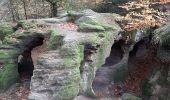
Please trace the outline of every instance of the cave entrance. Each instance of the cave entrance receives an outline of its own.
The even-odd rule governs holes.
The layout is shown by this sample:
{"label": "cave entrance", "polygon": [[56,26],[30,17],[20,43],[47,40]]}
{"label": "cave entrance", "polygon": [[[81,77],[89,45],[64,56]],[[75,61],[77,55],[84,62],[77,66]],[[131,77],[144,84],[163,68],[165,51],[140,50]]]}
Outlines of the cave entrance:
{"label": "cave entrance", "polygon": [[97,70],[96,73],[95,78],[94,78],[92,86],[95,93],[98,98],[108,97],[112,97],[114,93],[111,93],[110,89],[109,91],[109,88],[113,81],[113,77],[114,73],[112,70],[113,70],[115,64],[119,63],[123,57],[124,51],[123,53],[122,46],[124,43],[124,41],[122,40],[118,40],[120,41],[115,41],[115,42],[112,46],[111,50],[110,55],[108,58],[107,57],[104,65],[102,65],[102,67]]}
{"label": "cave entrance", "polygon": [[145,94],[146,92],[146,88],[150,91],[150,87],[145,87],[146,83],[148,86],[148,81],[151,76],[153,72],[154,71],[158,69],[160,64],[159,60],[156,55],[157,50],[156,49],[154,45],[150,45],[150,42],[146,39],[142,39],[144,40],[141,40],[135,44],[132,51],[130,52],[128,64],[128,75],[125,81],[124,82],[124,89],[128,92],[132,93],[137,96],[141,96]]}
{"label": "cave entrance", "polygon": [[131,59],[132,58],[141,57],[145,55],[148,49],[148,47],[147,47],[149,43],[147,44],[146,45],[146,40],[141,40],[135,44],[132,50],[132,52],[131,50],[129,55]]}
{"label": "cave entrance", "polygon": [[33,75],[34,66],[31,55],[31,51],[24,51],[18,58],[18,71],[20,78],[21,81],[26,80],[30,80],[32,75]]}
{"label": "cave entrance", "polygon": [[[34,66],[37,64],[35,63],[36,61],[34,60],[38,59],[35,57],[38,57],[39,52],[37,50],[42,49],[41,47],[43,44],[44,37],[42,36],[37,36],[33,38],[32,38],[25,47],[26,49],[19,55],[18,60],[18,71],[21,83],[22,82],[29,81],[30,83],[31,79],[31,78],[33,74]],[[36,53],[34,52],[35,50],[36,52]],[[35,49],[36,48],[36,51]]]}

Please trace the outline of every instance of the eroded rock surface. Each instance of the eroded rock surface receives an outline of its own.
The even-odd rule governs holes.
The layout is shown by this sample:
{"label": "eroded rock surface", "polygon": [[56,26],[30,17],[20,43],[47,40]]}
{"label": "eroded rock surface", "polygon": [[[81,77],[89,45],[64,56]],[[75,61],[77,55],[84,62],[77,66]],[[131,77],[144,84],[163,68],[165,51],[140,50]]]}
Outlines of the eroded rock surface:
{"label": "eroded rock surface", "polygon": [[[134,57],[143,57],[147,52],[150,42],[156,47],[157,53],[154,57],[157,56],[160,60],[162,64],[160,69],[155,69],[151,76],[147,74],[145,78],[149,79],[144,90],[148,87],[153,88],[153,92],[149,90],[145,93],[148,97],[148,91],[151,98],[147,97],[147,99],[158,98],[169,98],[168,86],[170,78],[169,63],[169,25],[164,26],[155,31],[151,40],[147,40],[150,34],[146,28],[144,36],[138,41],[144,40],[146,46],[135,47],[136,44],[135,39],[136,31],[130,33],[122,32],[122,30],[115,21],[115,16],[111,14],[103,14],[94,12],[91,10],[86,10],[81,12],[70,12],[59,18],[43,19],[20,21],[17,26],[8,24],[0,29],[3,33],[0,39],[0,89],[4,91],[17,81],[22,75],[18,73],[19,56],[23,57],[24,52],[29,52],[31,55],[28,60],[32,60],[30,65],[34,65],[33,75],[31,78],[30,93],[28,99],[33,100],[77,100],[81,98],[87,100],[92,100],[96,97],[99,97],[97,92],[100,91],[107,94],[101,99],[112,100],[117,92],[117,88],[113,86],[117,82],[123,85],[116,85],[122,89],[118,99],[128,100],[129,99],[140,100],[139,95],[133,95],[129,93],[123,93],[128,91],[123,89],[124,83],[129,75],[133,75],[129,73],[129,62],[133,64],[134,67],[138,67],[132,58],[130,52],[134,50]],[[119,40],[123,40],[124,43],[120,47],[117,52],[115,47],[112,54],[111,50],[113,45],[117,43],[114,42]],[[102,88],[98,88],[102,82],[106,82]],[[161,86],[160,84],[164,84],[164,80],[166,80],[166,87]],[[110,65],[106,61],[114,63]],[[131,77],[129,80],[133,82],[134,81]],[[141,83],[137,84],[140,88]],[[145,67],[141,66],[141,70]],[[127,85],[128,86],[133,88],[133,86]],[[8,29],[6,31],[2,28]],[[93,88],[91,84],[95,85]],[[110,61],[108,60],[110,55]]]}
{"label": "eroded rock surface", "polygon": [[[15,72],[9,74],[15,76],[13,80],[10,85],[16,82],[18,72],[17,71],[17,57],[26,51],[32,51],[36,47],[42,45],[46,49],[42,52],[35,56],[37,60],[36,65],[34,62],[34,68],[33,75],[31,79],[31,82],[29,99],[38,100],[67,100],[74,99],[78,94],[91,96],[95,96],[92,87],[92,83],[95,76],[96,70],[104,64],[106,57],[108,57],[110,53],[111,47],[118,35],[121,30],[119,26],[114,20],[111,14],[101,14],[94,12],[90,10],[86,10],[78,13],[76,12],[68,13],[67,18],[55,19],[45,19],[35,20],[21,21],[16,27],[17,31],[13,34],[7,35],[0,41],[2,41],[1,48],[5,48],[7,44],[12,50],[16,51],[15,56],[11,55],[16,62],[13,64],[15,65],[14,69]],[[4,84],[4,81],[0,79],[0,86]],[[11,82],[7,80],[6,83]],[[3,51],[3,55],[6,51]],[[3,71],[6,67],[3,67]],[[8,86],[4,87],[8,89]],[[71,20],[72,22],[67,22]],[[0,73],[6,75],[8,74]]]}

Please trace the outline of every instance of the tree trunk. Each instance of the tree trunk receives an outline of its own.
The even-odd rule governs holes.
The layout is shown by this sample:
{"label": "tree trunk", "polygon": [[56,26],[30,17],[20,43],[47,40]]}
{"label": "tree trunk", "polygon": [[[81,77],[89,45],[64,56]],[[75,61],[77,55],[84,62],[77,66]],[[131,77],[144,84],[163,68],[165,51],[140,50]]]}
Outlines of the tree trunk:
{"label": "tree trunk", "polygon": [[35,0],[35,9],[36,15],[35,13],[36,20],[38,17],[38,13],[39,15],[37,5],[37,0]]}
{"label": "tree trunk", "polygon": [[[16,8],[16,14],[17,20],[20,20],[19,7],[19,5],[17,5]],[[17,4],[20,4],[18,2],[17,0]]]}
{"label": "tree trunk", "polygon": [[26,4],[25,0],[22,0],[24,5],[24,9],[25,17],[26,21],[28,19],[27,16]]}
{"label": "tree trunk", "polygon": [[[42,0],[43,6],[43,12],[46,12],[45,7],[45,2],[46,1]],[[44,13],[44,17],[46,14],[47,13]]]}
{"label": "tree trunk", "polygon": [[10,11],[12,15],[13,22],[17,21],[15,19],[14,11],[13,8],[14,10],[13,5],[13,1],[11,0],[9,0],[9,5],[8,6]]}
{"label": "tree trunk", "polygon": [[57,17],[58,10],[57,7],[58,9],[57,3],[53,3],[52,5],[51,3],[52,11],[52,17]]}

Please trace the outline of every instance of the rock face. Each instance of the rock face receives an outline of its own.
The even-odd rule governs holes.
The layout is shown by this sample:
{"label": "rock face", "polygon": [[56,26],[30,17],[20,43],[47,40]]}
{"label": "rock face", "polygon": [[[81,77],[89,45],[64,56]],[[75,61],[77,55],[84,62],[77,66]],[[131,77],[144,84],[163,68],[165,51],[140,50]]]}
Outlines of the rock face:
{"label": "rock face", "polygon": [[[106,57],[108,57],[110,53],[111,47],[118,35],[121,30],[119,26],[114,20],[113,16],[110,14],[101,14],[94,12],[90,10],[86,10],[81,12],[68,12],[67,18],[55,19],[48,19],[32,20],[24,21],[20,22],[17,26],[18,30],[14,33],[10,35],[6,35],[2,41],[1,48],[5,48],[0,50],[0,63],[3,63],[4,66],[0,65],[2,71],[0,71],[0,86],[3,90],[7,88],[12,84],[16,82],[18,78],[17,63],[18,56],[23,54],[23,52],[33,50],[36,46],[43,45],[46,50],[39,54],[36,64],[34,64],[34,68],[33,75],[31,79],[31,91],[29,97],[30,100],[70,100],[75,98],[79,94],[84,95],[95,96],[92,87],[92,83],[95,76],[96,70],[104,64]],[[68,22],[69,20],[74,22]],[[50,29],[49,26],[51,31],[46,31]],[[23,29],[18,29],[21,27]],[[8,45],[8,48],[5,46]]]}
{"label": "rock face", "polygon": [[[115,21],[115,16],[108,14],[102,14],[94,12],[91,10],[86,10],[81,12],[68,12],[64,17],[48,19],[42,19],[23,21],[19,22],[13,29],[13,26],[9,24],[5,24],[5,26],[0,26],[0,92],[4,91],[17,81],[23,70],[18,66],[20,62],[27,60],[25,59],[20,60],[20,56],[27,58],[25,53],[28,53],[29,59],[29,64],[24,63],[20,65],[31,65],[29,73],[32,74],[31,80],[29,100],[71,100],[80,98],[84,98],[87,96],[96,97],[97,94],[94,91],[92,87],[93,82],[95,79],[96,71],[101,68],[97,73],[102,73],[102,69],[106,69],[101,67],[105,62],[106,58],[110,55],[112,46],[116,40],[118,41],[126,36],[126,34],[119,34],[122,30],[119,26]],[[162,64],[160,69],[157,69],[150,79],[146,86],[149,86],[149,89],[153,89],[149,95],[151,95],[150,100],[156,100],[154,98],[161,98],[165,99],[170,97],[168,93],[170,77],[169,64],[169,26],[165,25],[154,32],[153,36],[152,43],[157,45],[158,50],[157,55],[160,59]],[[129,54],[132,49],[139,49],[134,47],[135,42],[133,37],[131,42],[127,36],[124,42],[128,43],[133,45],[128,45],[120,46],[123,53],[120,57],[120,62],[109,68],[114,72],[113,79],[114,82],[120,82],[124,81],[128,73]],[[122,97],[123,100],[139,100],[141,99],[125,92]],[[35,51],[37,46],[41,46],[40,51],[35,52],[31,54],[32,51]],[[135,55],[140,56],[140,50],[135,50]],[[141,39],[145,39],[145,35],[144,37]],[[130,35],[135,34],[129,33]]]}
{"label": "rock face", "polygon": [[[74,20],[80,32],[75,31],[77,30],[58,29],[56,37],[63,37],[60,41],[56,41],[57,39],[53,41],[60,42],[61,46],[55,48],[51,51],[46,52],[46,53],[41,55],[38,60],[38,64],[35,68],[31,83],[31,93],[28,99],[43,100],[64,100],[73,99],[79,94],[85,95],[96,96],[95,95],[92,89],[92,83],[95,76],[96,70],[105,62],[105,58],[109,55],[111,47],[114,42],[114,39],[118,33],[121,29],[114,21],[111,16],[99,14],[88,10],[78,13],[73,12],[68,15],[75,19]],[[105,24],[109,29],[101,26],[105,23]],[[102,19],[99,25],[97,19]],[[112,30],[112,26],[118,27]],[[103,30],[98,29],[98,27],[102,27]],[[106,23],[106,21],[109,22],[110,23]]]}
{"label": "rock face", "polygon": [[170,91],[169,92],[170,86],[169,88],[170,83],[169,81],[170,63],[169,64],[170,60],[169,55],[170,54],[169,49],[170,45],[169,47],[169,43],[170,37],[169,39],[170,31],[170,25],[168,24],[165,25],[161,27],[156,30],[155,29],[154,35],[154,39],[153,39],[154,41],[152,42],[157,43],[159,42],[160,44],[160,46],[157,53],[158,53],[157,55],[160,59],[162,63],[159,70],[152,75],[154,76],[150,79],[150,83],[152,84],[151,88],[152,86],[152,95],[150,99],[151,100],[159,99],[162,100],[167,100],[169,99],[169,95]]}

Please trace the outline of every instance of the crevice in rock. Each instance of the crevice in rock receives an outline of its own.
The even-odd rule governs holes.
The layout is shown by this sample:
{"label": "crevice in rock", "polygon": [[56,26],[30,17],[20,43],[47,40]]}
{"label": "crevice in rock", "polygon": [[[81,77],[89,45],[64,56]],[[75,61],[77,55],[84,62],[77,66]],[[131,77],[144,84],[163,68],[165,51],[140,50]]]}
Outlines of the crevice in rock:
{"label": "crevice in rock", "polygon": [[18,72],[20,76],[20,79],[23,80],[23,78],[28,79],[30,80],[32,75],[33,75],[34,66],[33,63],[31,55],[31,51],[25,51],[22,53],[23,54],[18,57],[19,60],[18,65]]}
{"label": "crevice in rock", "polygon": [[143,93],[143,84],[145,87],[145,82],[148,86],[147,80],[148,82],[149,77],[151,77],[153,70],[157,69],[159,67],[160,63],[159,59],[156,57],[157,53],[157,49],[156,45],[153,45],[149,43],[145,40],[142,40],[135,44],[133,50],[130,52],[128,64],[128,76],[124,83],[124,87],[126,92],[129,92],[137,96],[141,96]]}
{"label": "crevice in rock", "polygon": [[130,58],[138,57],[144,55],[145,54],[147,49],[145,44],[145,40],[141,40],[135,44],[133,48],[130,52],[129,57],[130,55]]}
{"label": "crevice in rock", "polygon": [[115,42],[112,46],[110,53],[110,55],[107,59],[106,57],[105,65],[104,63],[101,68],[99,68],[96,72],[95,78],[94,78],[92,86],[95,93],[98,98],[108,97],[112,97],[114,93],[111,93],[113,92],[109,90],[110,85],[112,84],[114,79],[113,78],[114,73],[113,69],[112,69],[114,65],[120,62],[123,57],[124,51],[123,53],[122,46],[124,43],[124,41],[122,40],[118,40],[120,41],[115,41]]}
{"label": "crevice in rock", "polygon": [[[42,49],[41,46],[42,44],[43,46],[43,43],[44,37],[38,36],[40,37],[36,37],[31,40],[31,42],[30,42],[26,45],[25,46],[26,49],[24,50],[23,51],[19,56],[18,59],[18,72],[20,77],[20,81],[22,82],[26,81],[30,81],[31,80],[31,76],[33,75],[34,66],[36,65],[36,61],[39,53],[34,49],[40,50],[38,49]],[[36,53],[34,52],[35,50],[36,52]]]}
{"label": "crevice in rock", "polygon": [[100,46],[101,45],[99,45],[85,44],[84,49],[85,47],[84,52],[84,60],[87,62],[92,62],[92,57],[91,59],[92,55],[92,54],[97,53],[97,51]]}

